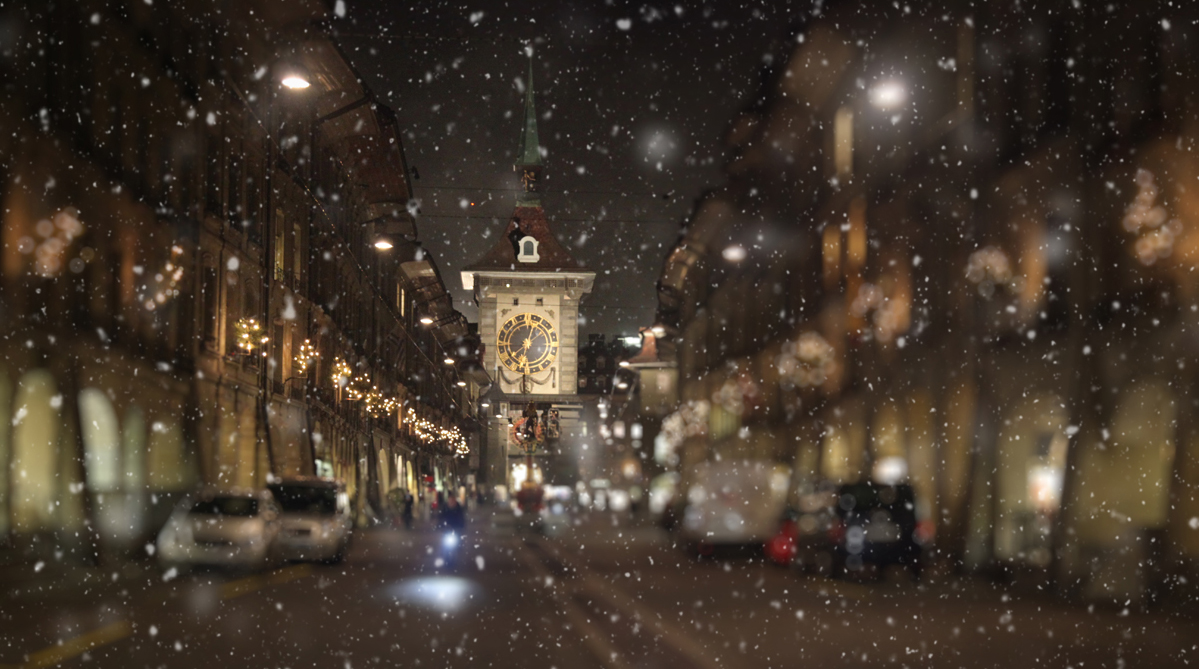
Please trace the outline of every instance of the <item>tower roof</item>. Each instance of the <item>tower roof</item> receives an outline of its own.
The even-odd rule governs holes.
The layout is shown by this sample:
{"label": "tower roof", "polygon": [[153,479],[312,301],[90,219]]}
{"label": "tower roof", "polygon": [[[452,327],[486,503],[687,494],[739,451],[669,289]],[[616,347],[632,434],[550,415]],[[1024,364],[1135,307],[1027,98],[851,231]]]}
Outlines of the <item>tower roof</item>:
{"label": "tower roof", "polygon": [[[480,259],[466,268],[464,272],[491,271],[546,272],[587,271],[555,237],[542,207],[517,205],[504,231],[494,246]],[[516,242],[526,236],[533,237],[538,243],[539,259],[535,262],[520,262],[517,258]]]}
{"label": "tower roof", "polygon": [[[464,284],[469,288],[474,272],[588,272],[556,238],[542,206],[537,188],[537,182],[541,169],[541,158],[538,141],[532,74],[532,61],[530,60],[528,85],[526,91],[525,116],[521,131],[520,147],[515,167],[522,175],[523,192],[518,195],[515,208],[504,231],[485,255],[462,271]],[[521,241],[531,237],[535,243],[533,255],[521,255]]]}
{"label": "tower roof", "polygon": [[530,56],[528,83],[526,91],[524,122],[521,129],[520,141],[515,164],[519,166],[540,166],[541,162],[534,98],[533,71],[532,59]]}

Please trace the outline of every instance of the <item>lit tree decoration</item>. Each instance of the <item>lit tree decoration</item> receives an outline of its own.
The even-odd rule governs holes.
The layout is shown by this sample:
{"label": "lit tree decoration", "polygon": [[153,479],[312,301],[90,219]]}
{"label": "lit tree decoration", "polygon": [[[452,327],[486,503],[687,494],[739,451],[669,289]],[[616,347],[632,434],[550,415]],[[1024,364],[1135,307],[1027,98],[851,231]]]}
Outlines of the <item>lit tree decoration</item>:
{"label": "lit tree decoration", "polygon": [[969,281],[977,286],[978,293],[985,298],[989,298],[993,296],[997,286],[1005,286],[1014,291],[1019,291],[1020,280],[1013,274],[1010,260],[1004,251],[994,246],[987,246],[972,253],[968,260],[966,271],[966,277]]}
{"label": "lit tree decoration", "polygon": [[689,400],[663,420],[661,432],[667,447],[667,457],[673,458],[687,437],[704,437],[708,434],[710,407],[709,401],[704,400]]}
{"label": "lit tree decoration", "polygon": [[786,387],[814,387],[822,385],[836,371],[835,350],[820,334],[813,332],[803,332],[797,340],[785,342],[777,362],[781,382]]}
{"label": "lit tree decoration", "polygon": [[[54,277],[62,270],[63,258],[72,242],[84,233],[84,227],[73,208],[58,211],[52,218],[39,220],[34,227],[37,238],[27,236],[18,240],[17,249],[21,254],[34,254],[34,272],[43,277]],[[84,258],[75,258],[69,264],[70,268],[77,273],[82,271],[85,264]]]}
{"label": "lit tree decoration", "polygon": [[179,292],[178,287],[183,277],[184,269],[179,260],[183,253],[183,248],[176,244],[171,247],[169,258],[162,267],[143,287],[139,298],[146,310],[153,311],[165,304],[171,299],[178,296]]}
{"label": "lit tree decoration", "polygon": [[[249,318],[242,318],[236,324],[236,329],[237,345],[240,350],[247,355],[252,354],[255,349],[261,347],[269,341],[268,337],[262,334],[262,327],[255,319]],[[263,356],[267,352],[263,350]]]}
{"label": "lit tree decoration", "polygon": [[295,362],[299,369],[300,374],[303,375],[307,373],[309,368],[313,365],[319,356],[319,352],[314,347],[309,339],[305,339],[300,346],[295,358]]}
{"label": "lit tree decoration", "polygon": [[341,357],[337,357],[334,362],[332,372],[332,380],[335,386],[340,389],[344,389],[349,383],[352,377],[352,371],[347,361]]}
{"label": "lit tree decoration", "polygon": [[873,326],[874,338],[884,343],[891,341],[899,333],[908,329],[908,306],[906,301],[892,297],[887,297],[882,288],[872,283],[863,283],[853,301],[849,306],[850,313],[859,318],[868,318]]}
{"label": "lit tree decoration", "polygon": [[1155,203],[1160,192],[1156,185],[1153,173],[1140,167],[1135,176],[1138,192],[1132,204],[1126,209],[1122,224],[1126,231],[1137,235],[1134,252],[1137,258],[1143,265],[1153,265],[1157,260],[1166,258],[1172,252],[1174,243],[1182,231],[1182,222],[1176,218],[1171,218],[1165,208]]}

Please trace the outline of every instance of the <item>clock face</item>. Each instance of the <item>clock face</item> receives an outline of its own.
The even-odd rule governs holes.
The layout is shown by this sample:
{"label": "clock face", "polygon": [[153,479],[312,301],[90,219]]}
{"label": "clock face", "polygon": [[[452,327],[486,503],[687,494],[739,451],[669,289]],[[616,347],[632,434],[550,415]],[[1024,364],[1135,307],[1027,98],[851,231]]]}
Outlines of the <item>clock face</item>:
{"label": "clock face", "polygon": [[534,374],[546,370],[554,361],[558,353],[558,336],[551,323],[546,319],[532,313],[522,313],[512,317],[503,325],[498,334],[498,356],[501,363],[512,372]]}

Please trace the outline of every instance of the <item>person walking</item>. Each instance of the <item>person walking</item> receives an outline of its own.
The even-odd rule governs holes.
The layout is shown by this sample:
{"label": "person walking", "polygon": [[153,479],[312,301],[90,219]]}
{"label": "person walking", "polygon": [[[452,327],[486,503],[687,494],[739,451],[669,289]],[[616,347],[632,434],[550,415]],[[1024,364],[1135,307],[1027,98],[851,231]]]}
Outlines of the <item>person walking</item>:
{"label": "person walking", "polygon": [[413,526],[414,508],[414,498],[411,492],[406,492],[404,498],[402,509],[402,518],[404,526],[407,530],[411,530]]}
{"label": "person walking", "polygon": [[459,503],[456,494],[451,490],[446,496],[444,504],[440,511],[439,518],[441,527],[452,530],[460,535],[465,531],[466,523],[465,507]]}

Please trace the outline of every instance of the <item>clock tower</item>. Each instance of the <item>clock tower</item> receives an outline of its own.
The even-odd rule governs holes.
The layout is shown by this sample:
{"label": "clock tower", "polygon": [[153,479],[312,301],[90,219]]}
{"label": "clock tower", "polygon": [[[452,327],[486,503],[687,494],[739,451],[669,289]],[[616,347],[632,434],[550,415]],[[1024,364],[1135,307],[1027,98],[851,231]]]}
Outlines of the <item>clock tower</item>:
{"label": "clock tower", "polygon": [[[511,487],[527,476],[530,452],[537,456],[537,475],[547,477],[550,458],[558,452],[559,439],[569,437],[577,423],[581,403],[577,394],[578,318],[580,300],[592,290],[595,274],[577,262],[555,236],[541,202],[542,159],[539,146],[531,60],[524,115],[515,165],[521,189],[504,233],[484,256],[461,272],[464,289],[472,290],[479,309],[479,331],[484,347],[484,363],[495,382],[487,397],[490,420],[484,477],[491,485],[505,483]],[[528,424],[535,410],[539,433],[529,429],[527,441],[521,427]]]}

